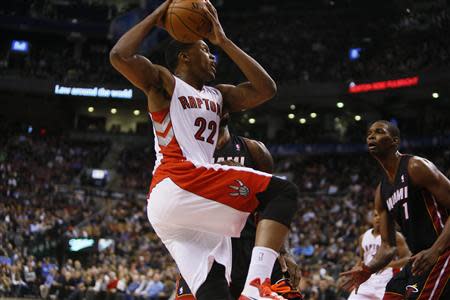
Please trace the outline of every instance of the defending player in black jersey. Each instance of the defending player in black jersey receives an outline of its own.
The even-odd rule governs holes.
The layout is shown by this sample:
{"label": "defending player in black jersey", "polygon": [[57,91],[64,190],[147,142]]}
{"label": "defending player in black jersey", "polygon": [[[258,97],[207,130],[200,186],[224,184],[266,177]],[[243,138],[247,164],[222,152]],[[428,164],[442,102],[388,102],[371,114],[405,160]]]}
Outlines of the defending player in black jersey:
{"label": "defending player in black jersey", "polygon": [[[243,166],[269,173],[273,173],[273,160],[271,155],[263,143],[254,140],[239,136],[230,133],[228,126],[229,118],[229,114],[225,113],[221,120],[219,127],[219,136],[214,157],[214,163],[230,164]],[[238,299],[245,284],[248,269],[254,244],[256,231],[257,213],[250,215],[244,228],[241,233],[240,238],[232,238],[232,269],[230,291],[233,299]],[[301,294],[293,289],[289,280],[284,279],[290,276],[295,286],[300,278],[300,271],[291,258],[284,254],[278,262],[276,260],[272,274],[271,282],[277,282],[272,286],[272,290],[281,294],[287,299],[302,299]],[[180,278],[177,283],[176,300],[195,300],[183,278]],[[281,269],[288,269],[288,273]],[[280,253],[284,253],[283,248]]]}
{"label": "defending player in black jersey", "polygon": [[351,290],[369,278],[371,274],[379,271],[389,263],[396,253],[395,222],[400,226],[402,232],[413,255],[409,263],[395,276],[387,284],[384,299],[450,299],[450,288],[448,281],[450,274],[450,222],[448,216],[450,205],[450,181],[437,169],[433,163],[423,158],[416,156],[400,154],[398,150],[400,142],[400,133],[397,127],[388,121],[377,121],[370,126],[367,135],[367,141],[369,152],[380,164],[384,172],[384,176],[376,190],[375,201],[375,207],[380,215],[382,244],[373,260],[367,265],[358,266],[347,272],[341,274],[344,278],[343,288]]}

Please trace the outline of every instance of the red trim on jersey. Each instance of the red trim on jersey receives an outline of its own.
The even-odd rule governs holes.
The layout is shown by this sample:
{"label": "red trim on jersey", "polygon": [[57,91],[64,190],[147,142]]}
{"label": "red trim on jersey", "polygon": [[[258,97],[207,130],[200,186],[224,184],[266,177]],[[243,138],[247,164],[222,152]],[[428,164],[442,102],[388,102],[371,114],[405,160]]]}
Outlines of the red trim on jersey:
{"label": "red trim on jersey", "polygon": [[160,123],[162,123],[169,112],[170,111],[170,107],[168,107],[164,109],[156,112],[149,112],[149,113],[151,116],[153,121]]}
{"label": "red trim on jersey", "polygon": [[435,230],[438,236],[442,231],[444,222],[441,215],[439,215],[438,208],[439,206],[431,194],[427,191],[422,191],[422,196],[425,202],[426,207],[432,222]]}
{"label": "red trim on jersey", "polygon": [[228,206],[244,212],[253,212],[259,204],[255,194],[265,191],[272,176],[260,174],[242,168],[235,168],[215,165],[216,169],[199,166],[197,167],[189,161],[162,164],[157,169],[154,175],[150,189],[150,192],[156,184],[168,177],[181,188],[204,198],[224,204]]}
{"label": "red trim on jersey", "polygon": [[404,295],[395,293],[393,292],[385,292],[383,298],[383,300],[404,300]]}
{"label": "red trim on jersey", "polygon": [[[162,146],[164,145],[159,144],[160,149],[160,153],[161,153],[163,157],[161,163],[167,162],[172,160],[176,160],[176,161],[185,159],[182,153],[182,151],[176,139],[175,134],[172,139],[167,146]],[[150,112],[151,117],[152,121],[161,125],[164,121],[170,112],[170,108],[167,108],[157,112]],[[166,126],[166,128],[163,128],[164,132],[162,132],[155,130],[156,135],[163,138],[167,137],[170,131],[173,130],[172,123],[173,122],[169,121]],[[170,119],[170,114],[168,118]]]}
{"label": "red trim on jersey", "polygon": [[426,299],[432,300],[433,299],[438,299],[442,293],[446,285],[449,278],[450,272],[450,250],[447,250],[444,254],[439,257],[436,263],[433,268],[429,274],[420,294],[417,300]]}
{"label": "red trim on jersey", "polygon": [[164,132],[162,132],[155,130],[156,134],[157,135],[161,137],[165,138],[169,132],[172,128],[172,122],[169,122]]}

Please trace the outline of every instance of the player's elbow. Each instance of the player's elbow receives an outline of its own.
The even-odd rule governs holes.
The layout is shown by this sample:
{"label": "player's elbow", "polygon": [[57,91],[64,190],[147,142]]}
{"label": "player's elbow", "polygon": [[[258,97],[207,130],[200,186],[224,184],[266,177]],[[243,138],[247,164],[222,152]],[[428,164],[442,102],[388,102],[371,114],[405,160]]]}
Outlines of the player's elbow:
{"label": "player's elbow", "polygon": [[270,78],[266,85],[261,93],[262,99],[263,97],[265,101],[272,99],[276,94],[277,92],[277,86],[274,80]]}
{"label": "player's elbow", "polygon": [[110,52],[109,54],[109,58],[110,62],[113,66],[117,65],[118,61],[119,63],[120,57],[119,51],[116,50],[118,49],[113,48]]}
{"label": "player's elbow", "polygon": [[117,68],[120,63],[125,62],[126,62],[126,57],[121,53],[122,52],[115,47],[110,51],[109,56],[110,63]]}

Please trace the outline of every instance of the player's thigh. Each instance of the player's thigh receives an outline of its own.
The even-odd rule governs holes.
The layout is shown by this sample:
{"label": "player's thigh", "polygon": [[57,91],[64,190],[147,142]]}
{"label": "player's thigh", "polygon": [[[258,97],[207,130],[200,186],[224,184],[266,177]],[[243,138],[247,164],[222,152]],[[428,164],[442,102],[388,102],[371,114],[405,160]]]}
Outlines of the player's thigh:
{"label": "player's thigh", "polygon": [[163,227],[169,223],[173,226],[184,227],[193,230],[213,233],[226,236],[239,236],[249,214],[213,199],[206,198],[200,195],[184,189],[179,186],[170,178],[166,178],[156,185],[153,189],[148,200],[147,211],[148,217],[155,230],[159,227]]}
{"label": "player's thigh", "polygon": [[355,291],[353,291],[348,298],[348,300],[378,300],[382,299],[372,294],[368,294],[357,292],[359,293],[355,293]]}
{"label": "player's thigh", "polygon": [[411,275],[407,286],[406,287],[406,299],[450,299],[449,291],[450,265],[450,250],[439,257],[432,269],[426,274],[418,276]]}
{"label": "player's thigh", "polygon": [[154,229],[175,261],[182,275],[186,281],[190,289],[194,294],[201,285],[206,279],[214,261],[216,261],[226,267],[226,276],[227,280],[231,280],[232,253],[231,238],[220,235],[192,230],[184,227],[175,226],[172,224],[161,224]]}
{"label": "player's thigh", "polygon": [[381,300],[383,296],[384,292],[384,290],[380,292],[376,287],[371,280],[370,278],[369,280],[360,285],[358,289],[352,291],[348,299],[355,300]]}
{"label": "player's thigh", "polygon": [[408,285],[408,281],[410,276],[410,266],[406,265],[400,272],[393,276],[393,278],[387,283],[383,299],[384,300],[404,299],[405,291],[406,286]]}

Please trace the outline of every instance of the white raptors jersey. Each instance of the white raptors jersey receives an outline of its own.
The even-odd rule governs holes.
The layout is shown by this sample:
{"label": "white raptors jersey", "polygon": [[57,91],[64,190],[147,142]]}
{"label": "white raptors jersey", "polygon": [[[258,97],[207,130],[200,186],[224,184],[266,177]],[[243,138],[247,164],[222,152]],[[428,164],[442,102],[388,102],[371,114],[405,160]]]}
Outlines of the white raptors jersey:
{"label": "white raptors jersey", "polygon": [[217,141],[219,125],[221,117],[223,100],[220,91],[213,87],[205,86],[201,91],[196,89],[182,80],[174,76],[175,80],[175,86],[171,100],[170,107],[163,111],[150,113],[153,123],[153,127],[155,135],[155,142],[156,160],[155,169],[164,161],[176,162],[178,160],[187,160],[195,164],[207,164],[211,162]]}
{"label": "white raptors jersey", "polygon": [[[364,254],[364,264],[367,265],[374,257],[376,253],[381,245],[381,235],[374,236],[372,228],[365,232],[362,239],[361,244]],[[382,271],[378,273],[373,274],[370,279],[374,277],[381,277],[390,279],[393,275],[393,268],[387,268]]]}

